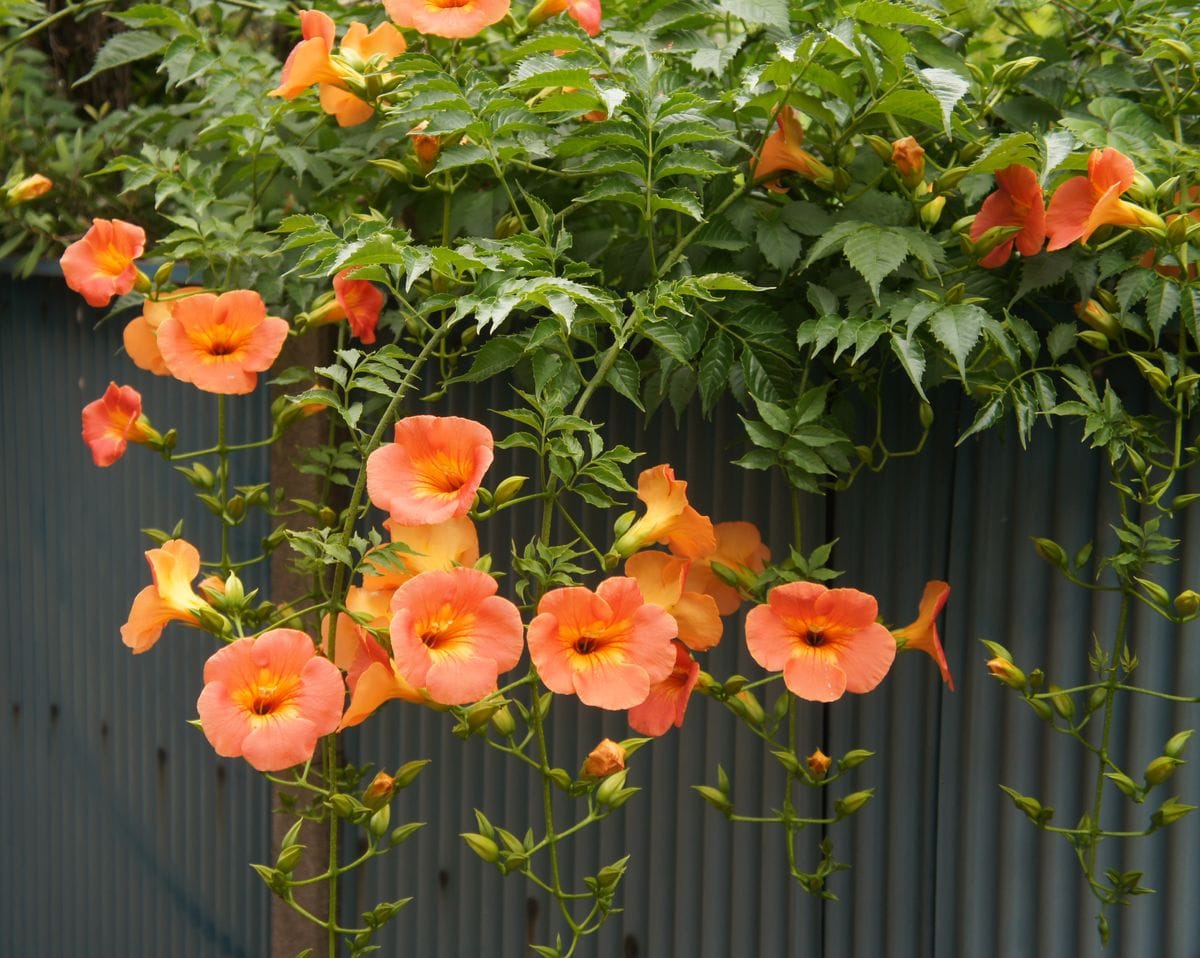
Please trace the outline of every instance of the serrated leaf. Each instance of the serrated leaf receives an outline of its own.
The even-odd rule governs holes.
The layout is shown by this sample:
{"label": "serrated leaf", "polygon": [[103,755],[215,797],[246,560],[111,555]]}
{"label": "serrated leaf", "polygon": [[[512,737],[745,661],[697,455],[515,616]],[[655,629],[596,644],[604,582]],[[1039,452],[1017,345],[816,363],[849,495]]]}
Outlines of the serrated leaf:
{"label": "serrated leaf", "polygon": [[883,97],[870,112],[877,114],[891,114],[911,119],[929,126],[938,126],[942,118],[942,108],[937,98],[931,93],[918,90],[896,90]]}
{"label": "serrated leaf", "polygon": [[1036,138],[1030,133],[1022,132],[1005,136],[993,142],[969,168],[971,173],[993,173],[1015,164],[1033,168],[1038,165],[1039,155]]}
{"label": "serrated leaf", "polygon": [[455,381],[478,382],[489,379],[495,375],[514,366],[521,358],[525,350],[524,338],[503,336],[492,338],[485,342],[476,354],[471,367],[465,374],[457,377]]}
{"label": "serrated leaf", "polygon": [[615,360],[606,377],[606,382],[617,392],[629,400],[639,409],[644,409],[640,399],[640,387],[641,375],[637,360],[627,351],[621,350],[617,355]]}
{"label": "serrated leaf", "polygon": [[76,87],[90,80],[102,72],[159,54],[168,44],[168,40],[154,31],[144,30],[134,30],[119,33],[111,36],[100,50],[91,70],[75,82],[72,86]]}
{"label": "serrated leaf", "polygon": [[961,377],[967,379],[966,362],[969,355],[979,341],[985,324],[989,318],[987,312],[975,305],[954,305],[943,307],[934,313],[929,322],[930,329],[936,339],[949,350],[955,361]]}
{"label": "serrated leaf", "polygon": [[940,28],[941,24],[938,20],[921,12],[913,4],[903,4],[886,0],[868,0],[854,4],[850,11],[851,15],[859,21],[883,26],[906,25],[922,26],[932,29]]}
{"label": "serrated leaf", "polygon": [[1180,296],[1179,287],[1171,281],[1163,279],[1147,293],[1145,304],[1146,317],[1156,343],[1162,330],[1178,310],[1180,303]]}
{"label": "serrated leaf", "polygon": [[922,399],[926,399],[922,384],[922,380],[926,364],[924,352],[919,342],[909,339],[903,339],[893,333],[891,341],[893,352],[899,360],[902,367]]}
{"label": "serrated leaf", "polygon": [[790,22],[787,0],[720,0],[718,5],[721,10],[750,24],[787,28]]}
{"label": "serrated leaf", "polygon": [[725,333],[717,333],[706,345],[700,359],[698,380],[703,412],[707,415],[712,409],[727,385],[730,370],[733,364],[733,342]]}
{"label": "serrated leaf", "polygon": [[897,237],[891,230],[865,227],[846,238],[843,251],[849,264],[866,279],[874,297],[878,302],[880,282],[900,266],[908,255],[908,247],[902,242],[897,242]]}
{"label": "serrated leaf", "polygon": [[918,76],[924,86],[940,105],[943,124],[947,136],[951,135],[951,117],[955,106],[963,99],[970,88],[970,82],[954,71],[941,68],[927,68],[918,71]]}
{"label": "serrated leaf", "polygon": [[756,231],[756,242],[764,257],[771,266],[783,273],[787,273],[798,258],[801,250],[801,242],[798,236],[778,219],[761,220]]}
{"label": "serrated leaf", "polygon": [[1057,360],[1067,353],[1074,345],[1076,337],[1076,327],[1069,323],[1062,323],[1055,326],[1047,336],[1046,342],[1051,358]]}

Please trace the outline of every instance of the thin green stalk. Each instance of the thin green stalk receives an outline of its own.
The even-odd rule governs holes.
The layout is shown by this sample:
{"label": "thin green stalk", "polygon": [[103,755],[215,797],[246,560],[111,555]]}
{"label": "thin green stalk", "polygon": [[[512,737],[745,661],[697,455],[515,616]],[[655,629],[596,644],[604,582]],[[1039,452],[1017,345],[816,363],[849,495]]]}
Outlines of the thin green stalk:
{"label": "thin green stalk", "polygon": [[[226,443],[226,396],[220,393],[217,398],[218,420],[218,436],[216,450],[219,460],[220,488],[220,501],[223,513],[228,503],[228,494],[229,448]],[[231,569],[231,558],[229,548],[229,537],[230,527],[223,514],[221,518],[221,570],[223,579],[229,576]]]}

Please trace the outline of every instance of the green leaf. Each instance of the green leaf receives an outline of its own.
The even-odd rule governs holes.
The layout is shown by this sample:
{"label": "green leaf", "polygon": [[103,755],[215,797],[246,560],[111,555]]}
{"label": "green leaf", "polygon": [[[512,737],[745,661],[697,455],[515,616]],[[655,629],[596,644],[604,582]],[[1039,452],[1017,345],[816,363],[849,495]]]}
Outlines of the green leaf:
{"label": "green leaf", "polygon": [[941,308],[930,318],[930,329],[936,339],[949,350],[955,361],[961,377],[967,380],[966,362],[970,353],[980,339],[985,322],[989,319],[988,313],[977,305],[953,305]]}
{"label": "green leaf", "polygon": [[881,280],[893,272],[903,263],[908,253],[908,247],[902,242],[897,242],[896,234],[886,228],[864,227],[846,239],[843,250],[849,264],[865,278],[877,302]]}
{"label": "green leaf", "polygon": [[1076,335],[1076,327],[1069,323],[1062,323],[1055,326],[1047,336],[1046,344],[1052,358],[1056,360],[1062,357],[1074,346]]}
{"label": "green leaf", "polygon": [[938,126],[942,116],[942,109],[937,98],[930,93],[918,90],[896,90],[884,96],[870,112],[877,114],[890,114],[911,119],[929,126]]}
{"label": "green leaf", "polygon": [[154,31],[144,30],[134,30],[116,34],[108,39],[99,52],[91,70],[73,84],[76,88],[104,71],[159,54],[167,46],[169,41]]}
{"label": "green leaf", "polygon": [[788,28],[790,21],[787,0],[719,0],[718,6],[721,10],[750,24]]}
{"label": "green leaf", "polygon": [[700,359],[698,382],[704,414],[708,414],[728,384],[729,373],[733,363],[733,344],[731,338],[722,332],[711,338],[705,347]]}
{"label": "green leaf", "polygon": [[853,5],[850,12],[853,17],[862,22],[883,26],[907,25],[922,26],[932,29],[940,28],[940,22],[932,17],[921,12],[912,4],[903,4],[886,0],[867,0]]}
{"label": "green leaf", "polygon": [[776,269],[784,273],[788,272],[799,256],[801,249],[801,239],[778,219],[760,221],[756,233],[757,244],[765,259]]}
{"label": "green leaf", "polygon": [[1005,136],[993,142],[969,168],[972,174],[993,173],[1015,164],[1036,169],[1040,158],[1036,139],[1032,134],[1023,132]]}
{"label": "green leaf", "polygon": [[644,409],[640,399],[640,389],[641,373],[637,362],[628,351],[622,350],[617,355],[614,364],[609,371],[606,377],[606,382],[617,392],[629,400],[639,409]]}
{"label": "green leaf", "polygon": [[924,352],[918,341],[909,339],[903,339],[893,333],[891,343],[893,351],[913,385],[922,399],[926,398],[921,382],[926,365]]}
{"label": "green leaf", "polygon": [[703,208],[698,197],[692,191],[682,188],[674,188],[661,193],[656,192],[651,195],[651,211],[655,213],[665,209],[684,214],[698,221],[703,221]]}
{"label": "green leaf", "polygon": [[970,88],[970,83],[955,71],[939,68],[927,68],[918,71],[918,77],[929,92],[937,101],[941,108],[942,119],[945,132],[949,136],[951,132],[951,116],[957,103],[963,99]]}
{"label": "green leaf", "polygon": [[479,382],[492,378],[496,374],[512,367],[520,360],[525,350],[525,341],[523,337],[509,336],[493,337],[485,342],[475,355],[474,361],[469,371],[452,381]]}
{"label": "green leaf", "polygon": [[1178,310],[1180,303],[1180,296],[1179,287],[1171,281],[1164,279],[1151,289],[1146,298],[1146,317],[1156,341],[1162,330]]}

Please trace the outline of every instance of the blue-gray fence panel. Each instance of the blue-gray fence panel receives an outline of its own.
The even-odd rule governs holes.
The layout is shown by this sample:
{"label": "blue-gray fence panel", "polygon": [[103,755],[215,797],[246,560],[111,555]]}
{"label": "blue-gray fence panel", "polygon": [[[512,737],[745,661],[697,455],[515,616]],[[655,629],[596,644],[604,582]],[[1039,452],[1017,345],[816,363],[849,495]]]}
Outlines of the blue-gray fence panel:
{"label": "blue-gray fence panel", "polygon": [[[0,775],[0,954],[15,956],[259,958],[268,950],[267,894],[246,862],[268,856],[267,788],[246,764],[218,759],[201,734],[189,726],[212,641],[197,631],[170,625],[158,646],[134,658],[119,638],[135,593],[151,581],[143,552],[153,544],[138,529],[150,525],[169,529],[183,515],[186,535],[208,559],[217,549],[213,519],[199,509],[185,481],[154,454],[135,446],[112,468],[96,469],[80,436],[80,408],[103,393],[111,378],[139,389],[152,422],[180,428],[180,449],[205,447],[215,439],[215,399],[169,378],[153,377],[119,355],[122,321],[92,329],[98,316],[52,276],[17,282],[0,273],[0,410],[0,446],[4,451],[0,482],[0,578],[3,582]],[[258,437],[269,425],[265,400],[259,396],[231,398],[231,427],[238,436]],[[268,458],[258,454],[242,459],[236,482],[265,481]],[[234,537],[237,550],[255,549],[266,528],[252,521]]]}

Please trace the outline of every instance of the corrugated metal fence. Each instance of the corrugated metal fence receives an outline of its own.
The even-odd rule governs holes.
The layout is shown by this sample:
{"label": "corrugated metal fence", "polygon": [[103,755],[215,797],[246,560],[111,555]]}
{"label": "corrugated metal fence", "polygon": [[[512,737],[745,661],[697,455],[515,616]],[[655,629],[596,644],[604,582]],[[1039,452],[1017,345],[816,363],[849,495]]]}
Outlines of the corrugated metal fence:
{"label": "corrugated metal fence", "polygon": [[[779,834],[727,823],[688,789],[727,768],[739,807],[770,809],[779,798],[780,768],[719,706],[694,699],[686,725],[636,756],[631,781],[646,788],[621,813],[567,846],[563,873],[583,875],[631,850],[634,856],[620,899],[626,909],[579,954],[607,958],[799,956],[926,958],[1100,955],[1092,906],[1069,846],[1035,831],[996,788],[999,781],[1042,797],[1071,825],[1083,809],[1095,768],[985,674],[979,637],[1007,643],[1023,665],[1042,665],[1061,686],[1083,679],[1092,634],[1108,635],[1116,610],[1055,577],[1031,550],[1029,536],[1048,534],[1073,549],[1109,534],[1110,498],[1096,458],[1065,431],[1040,433],[1028,454],[997,436],[956,449],[952,397],[924,456],[890,466],[806,515],[806,545],[840,536],[834,560],[847,583],[874,593],[890,623],[910,621],[925,578],[946,577],[954,587],[942,632],[959,691],[946,693],[926,656],[903,655],[880,691],[827,706],[803,704],[801,748],[877,750],[845,789],[876,786],[878,796],[862,813],[830,830],[838,857],[853,866],[830,881],[841,901],[820,906],[790,883]],[[0,867],[0,955],[210,956],[267,954],[266,899],[245,862],[266,859],[267,793],[241,763],[219,761],[190,727],[206,644],[185,630],[169,631],[163,647],[132,660],[116,636],[133,594],[147,581],[137,524],[167,521],[187,503],[187,487],[143,454],[95,471],[77,438],[79,406],[100,393],[114,371],[143,390],[149,412],[164,422],[195,421],[194,396],[114,359],[119,330],[90,331],[72,296],[41,281],[0,287],[6,347],[0,363],[4,439],[5,731],[0,737],[0,821],[5,852]],[[474,829],[472,806],[511,827],[538,820],[540,797],[521,768],[479,744],[452,739],[445,716],[392,703],[348,742],[352,757],[388,768],[421,756],[435,761],[397,805],[393,819],[434,823],[349,890],[364,908],[383,897],[416,896],[385,941],[383,954],[419,958],[514,958],[548,937],[548,905],[517,878],[503,879],[466,850],[457,833]],[[750,518],[780,552],[792,524],[785,489],[762,490],[762,476],[721,465],[739,452],[740,427],[731,415],[642,424],[616,403],[593,411],[616,440],[653,451],[644,462],[673,461],[695,504],[718,520]],[[1188,820],[1105,862],[1142,870],[1158,893],[1117,914],[1110,955],[1200,957],[1200,822]],[[1180,633],[1138,614],[1132,633],[1144,684],[1182,692],[1200,687],[1200,649],[1191,628]],[[1120,716],[1116,741],[1138,770],[1175,730],[1197,725],[1197,708],[1142,698]],[[556,703],[550,742],[556,763],[573,770],[600,737],[627,735],[622,717]],[[442,409],[489,420],[499,436],[511,427],[487,411],[513,405],[503,386],[495,385]],[[756,671],[733,627],[705,664],[715,675]],[[528,518],[506,515],[483,532],[498,557],[531,534]],[[1195,764],[1181,768],[1169,791],[1194,801],[1200,788]],[[1200,551],[1194,549],[1167,590],[1198,584]],[[819,834],[802,838],[801,861],[815,865]],[[266,410],[244,399],[245,415],[257,430]],[[1191,519],[1174,533],[1200,542]],[[1150,808],[1125,823],[1139,828]],[[512,463],[500,455],[492,477]]]}

